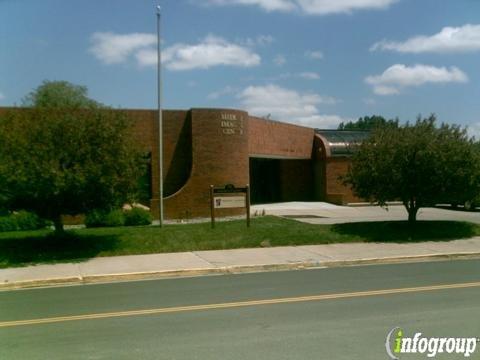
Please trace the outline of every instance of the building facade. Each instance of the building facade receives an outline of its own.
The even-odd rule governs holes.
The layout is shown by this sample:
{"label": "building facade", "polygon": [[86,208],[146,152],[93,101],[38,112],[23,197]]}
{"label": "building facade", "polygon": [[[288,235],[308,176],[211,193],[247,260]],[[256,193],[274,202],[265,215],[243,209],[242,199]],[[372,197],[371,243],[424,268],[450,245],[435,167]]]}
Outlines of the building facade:
{"label": "building facade", "polygon": [[[314,129],[251,116],[246,111],[227,109],[192,109],[188,110],[163,110],[163,149],[164,217],[172,219],[185,219],[210,216],[210,185],[221,186],[232,184],[238,188],[250,184],[252,204],[290,201],[324,201],[341,204],[359,201],[348,187],[343,185],[340,176],[346,173],[350,161],[348,147],[354,139],[362,138],[363,133]],[[150,208],[156,218],[159,214],[159,145],[158,112],[154,110],[118,110],[126,113],[135,122],[134,135],[150,158],[149,180],[151,197]],[[217,216],[226,216],[241,213],[243,209],[218,209]],[[1,113],[15,108],[2,108]]]}
{"label": "building facade", "polygon": [[[340,178],[348,169],[351,155],[348,148],[354,138],[362,138],[362,132],[326,131],[250,116],[246,111],[227,109],[191,109],[187,111],[163,111],[164,169],[163,173],[165,217],[181,219],[210,216],[210,202],[209,193],[210,185],[221,186],[232,184],[238,187],[250,184],[252,204],[290,201],[324,201],[341,204],[359,201],[348,187],[344,186]],[[151,110],[125,110],[136,122],[136,136],[151,155],[151,208],[154,215],[158,216],[159,201],[158,138],[158,112]],[[218,209],[218,216],[238,214],[240,209]]]}

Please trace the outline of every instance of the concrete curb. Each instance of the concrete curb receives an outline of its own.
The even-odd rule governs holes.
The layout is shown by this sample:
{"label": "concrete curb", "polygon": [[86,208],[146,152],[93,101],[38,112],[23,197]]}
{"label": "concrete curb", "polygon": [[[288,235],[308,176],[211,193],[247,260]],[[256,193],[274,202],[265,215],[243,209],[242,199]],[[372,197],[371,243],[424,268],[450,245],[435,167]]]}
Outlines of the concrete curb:
{"label": "concrete curb", "polygon": [[206,268],[198,269],[170,270],[161,271],[141,272],[124,273],[71,277],[21,281],[0,284],[0,291],[66,285],[73,285],[88,284],[123,281],[143,280],[182,277],[190,277],[210,275],[221,275],[262,272],[275,271],[298,270],[318,268],[332,268],[336,267],[387,264],[405,263],[429,261],[476,259],[480,258],[480,252],[463,252],[461,253],[435,254],[376,258],[367,258],[351,260],[337,260],[317,262],[303,262],[257,265],[248,265]]}

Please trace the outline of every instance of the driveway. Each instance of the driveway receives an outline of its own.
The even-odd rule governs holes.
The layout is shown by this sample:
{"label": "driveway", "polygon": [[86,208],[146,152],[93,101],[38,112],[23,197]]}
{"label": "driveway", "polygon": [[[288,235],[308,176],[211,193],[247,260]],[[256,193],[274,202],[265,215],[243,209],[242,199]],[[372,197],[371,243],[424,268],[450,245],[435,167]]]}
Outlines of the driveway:
{"label": "driveway", "polygon": [[[390,205],[387,209],[376,206],[340,206],[322,202],[289,202],[287,203],[265,204],[253,205],[251,208],[252,215],[259,214],[283,216],[289,218],[293,218],[300,221],[313,224],[330,224],[352,222],[377,221],[406,220],[408,216],[404,205]],[[480,214],[479,210],[472,212],[439,208],[421,208],[418,213],[418,220],[443,220],[466,221],[480,223]]]}

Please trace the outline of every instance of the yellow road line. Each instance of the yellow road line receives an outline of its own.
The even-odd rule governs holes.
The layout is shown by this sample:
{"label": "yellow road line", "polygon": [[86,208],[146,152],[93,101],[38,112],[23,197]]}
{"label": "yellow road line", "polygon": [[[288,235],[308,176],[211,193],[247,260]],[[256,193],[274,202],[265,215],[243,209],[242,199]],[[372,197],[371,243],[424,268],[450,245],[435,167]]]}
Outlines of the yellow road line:
{"label": "yellow road line", "polygon": [[13,327],[27,325],[46,324],[70,321],[83,320],[146,315],[196,311],[204,310],[223,309],[264,305],[318,301],[351,298],[400,294],[433,291],[455,289],[473,288],[480,287],[480,282],[473,282],[471,283],[463,283],[416,287],[378,290],[319,295],[295,297],[281,298],[235,302],[211,304],[174,307],[127,311],[67,316],[35,319],[0,322],[0,328]]}

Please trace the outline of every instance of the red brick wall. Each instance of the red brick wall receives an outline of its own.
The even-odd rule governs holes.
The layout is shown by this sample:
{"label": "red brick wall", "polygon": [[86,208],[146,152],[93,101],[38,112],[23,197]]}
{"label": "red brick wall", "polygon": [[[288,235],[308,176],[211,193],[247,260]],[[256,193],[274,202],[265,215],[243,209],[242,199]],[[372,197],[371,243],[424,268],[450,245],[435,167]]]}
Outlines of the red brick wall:
{"label": "red brick wall", "polygon": [[145,149],[145,151],[152,151],[154,144],[154,134],[153,129],[155,112],[150,110],[122,110],[126,115],[134,121],[134,125],[133,134],[138,141]]}
{"label": "red brick wall", "polygon": [[325,201],[326,197],[326,154],[325,145],[321,137],[315,135],[314,139],[312,155],[313,171],[313,199],[317,201]]}
{"label": "red brick wall", "polygon": [[339,177],[346,175],[351,162],[351,157],[332,157],[323,137],[316,134],[314,141],[313,157],[314,187],[314,196],[315,200],[325,201],[338,204],[343,204],[364,201],[354,195],[350,187],[343,185],[342,181]]}
{"label": "red brick wall", "polygon": [[[234,110],[192,109],[190,113],[191,119],[192,161],[192,168],[190,176],[184,187],[164,200],[165,218],[180,218],[205,217],[210,215],[210,206],[209,189],[210,185],[221,186],[232,183],[236,186],[245,186],[248,182],[248,116],[246,112]],[[244,213],[244,209],[216,209],[217,216],[230,215]],[[158,216],[158,192],[152,201],[153,214]],[[154,186],[158,186],[158,179],[154,182]]]}
{"label": "red brick wall", "polygon": [[313,172],[311,160],[280,160],[280,186],[282,197],[282,201],[309,201],[313,200]]}
{"label": "red brick wall", "polygon": [[[218,186],[231,183],[237,186],[245,186],[248,182],[248,117],[247,113],[235,110],[207,109],[193,109],[189,111],[163,111],[163,131],[164,169],[163,173],[164,185],[164,204],[165,218],[182,218],[205,217],[210,215],[209,186],[214,185]],[[151,206],[153,214],[157,219],[159,212],[158,125],[158,113],[153,110],[127,110],[128,115],[136,121],[135,134],[141,142],[146,144],[146,148],[152,152],[152,197]],[[242,209],[217,209],[218,216],[242,213]]]}
{"label": "red brick wall", "polygon": [[310,128],[284,123],[253,117],[249,117],[249,132],[248,136],[249,140],[248,149],[250,156],[270,156],[311,159],[312,150],[314,134],[314,130]]}
{"label": "red brick wall", "polygon": [[[190,113],[187,111],[163,111],[162,115],[163,129],[163,163],[164,197],[173,194],[181,189],[188,180],[191,172],[192,163],[191,142],[191,128]],[[158,147],[158,111],[149,110],[150,120],[149,120],[152,144],[151,149],[154,149],[151,156],[152,176],[152,198],[158,199],[159,189],[159,175],[158,158],[159,154]],[[134,120],[139,120],[135,116]]]}
{"label": "red brick wall", "polygon": [[326,161],[326,201],[334,203],[345,204],[353,202],[363,201],[355,196],[349,186],[343,185],[340,176],[345,176],[348,170],[351,160],[349,157],[329,157]]}

